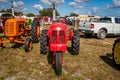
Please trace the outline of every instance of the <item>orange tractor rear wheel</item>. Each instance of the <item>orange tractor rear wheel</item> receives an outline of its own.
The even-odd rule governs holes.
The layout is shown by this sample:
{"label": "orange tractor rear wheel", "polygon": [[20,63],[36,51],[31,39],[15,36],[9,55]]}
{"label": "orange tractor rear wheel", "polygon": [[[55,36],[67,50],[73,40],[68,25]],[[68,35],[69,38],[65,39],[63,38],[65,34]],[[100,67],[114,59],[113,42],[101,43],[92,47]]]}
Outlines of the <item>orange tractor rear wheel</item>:
{"label": "orange tractor rear wheel", "polygon": [[39,42],[40,38],[40,26],[39,21],[35,20],[35,22],[34,20],[31,28],[31,34],[32,42],[35,43]]}

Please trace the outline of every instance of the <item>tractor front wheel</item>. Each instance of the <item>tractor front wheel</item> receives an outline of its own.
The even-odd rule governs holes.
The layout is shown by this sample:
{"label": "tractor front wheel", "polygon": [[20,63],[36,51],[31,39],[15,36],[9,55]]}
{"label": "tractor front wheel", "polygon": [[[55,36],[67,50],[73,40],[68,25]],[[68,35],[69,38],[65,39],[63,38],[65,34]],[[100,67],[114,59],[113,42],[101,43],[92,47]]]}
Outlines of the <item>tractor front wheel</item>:
{"label": "tractor front wheel", "polygon": [[40,28],[39,21],[35,20],[34,22],[33,20],[33,23],[31,27],[31,32],[32,42],[36,43],[39,42],[40,36]]}
{"label": "tractor front wheel", "polygon": [[33,46],[32,47],[32,42],[31,38],[27,38],[25,42],[25,52],[30,52],[28,51],[32,50]]}
{"label": "tractor front wheel", "polygon": [[71,40],[72,44],[71,42],[72,48],[72,54],[75,55],[79,54],[80,45],[80,41],[79,32],[78,30],[74,30],[73,32],[74,34],[72,38],[72,42]]}
{"label": "tractor front wheel", "polygon": [[48,49],[47,46],[48,41],[47,36],[47,30],[42,30],[40,41],[40,53],[43,54],[47,54]]}
{"label": "tractor front wheel", "polygon": [[117,38],[114,43],[113,46],[113,51],[112,55],[113,57],[113,61],[116,66],[120,67],[120,38]]}
{"label": "tractor front wheel", "polygon": [[57,52],[55,58],[56,62],[55,63],[55,70],[57,75],[60,76],[61,76],[62,72],[62,56],[61,52]]}

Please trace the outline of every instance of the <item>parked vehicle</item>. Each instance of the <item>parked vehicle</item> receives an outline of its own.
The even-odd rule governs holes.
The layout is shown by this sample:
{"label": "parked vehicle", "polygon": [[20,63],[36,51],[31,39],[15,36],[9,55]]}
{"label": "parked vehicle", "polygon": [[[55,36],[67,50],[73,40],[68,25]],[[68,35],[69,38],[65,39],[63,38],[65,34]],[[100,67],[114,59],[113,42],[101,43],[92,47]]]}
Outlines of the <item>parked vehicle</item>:
{"label": "parked vehicle", "polygon": [[66,19],[66,24],[71,25],[72,25],[72,19],[71,21],[68,17],[68,19]]}
{"label": "parked vehicle", "polygon": [[105,18],[100,18],[100,20],[96,21],[83,22],[79,22],[79,28],[80,32],[84,33],[85,35],[89,37],[93,35],[96,35],[98,37],[96,38],[102,39],[106,38],[106,36],[110,34],[113,35],[120,35],[120,18],[112,17],[103,17]]}

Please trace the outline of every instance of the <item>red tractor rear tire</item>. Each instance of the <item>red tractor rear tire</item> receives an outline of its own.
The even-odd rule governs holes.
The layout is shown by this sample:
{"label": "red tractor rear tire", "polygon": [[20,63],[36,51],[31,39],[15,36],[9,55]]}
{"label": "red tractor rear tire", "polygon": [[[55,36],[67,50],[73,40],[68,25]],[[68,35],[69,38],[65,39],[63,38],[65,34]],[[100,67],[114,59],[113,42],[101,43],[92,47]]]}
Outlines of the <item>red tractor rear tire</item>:
{"label": "red tractor rear tire", "polygon": [[73,32],[74,34],[72,38],[72,42],[71,40],[72,44],[71,42],[72,46],[72,54],[74,55],[78,55],[79,54],[80,46],[80,40],[79,31],[78,30],[74,30]]}
{"label": "red tractor rear tire", "polygon": [[31,28],[31,34],[32,42],[35,43],[39,42],[40,38],[40,30],[36,30],[39,29],[40,29],[39,21],[35,20],[34,20],[32,25]]}
{"label": "red tractor rear tire", "polygon": [[40,41],[40,53],[43,54],[47,54],[48,50],[47,44],[48,44],[47,34],[47,30],[42,30]]}

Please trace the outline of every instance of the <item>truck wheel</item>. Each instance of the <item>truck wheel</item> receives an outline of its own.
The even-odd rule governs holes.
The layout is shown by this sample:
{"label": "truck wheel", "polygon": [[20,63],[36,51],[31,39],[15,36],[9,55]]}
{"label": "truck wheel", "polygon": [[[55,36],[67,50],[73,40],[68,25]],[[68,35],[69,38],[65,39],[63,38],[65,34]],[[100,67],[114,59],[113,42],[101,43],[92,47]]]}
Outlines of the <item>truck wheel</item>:
{"label": "truck wheel", "polygon": [[79,32],[76,30],[73,31],[74,34],[72,38],[72,42],[71,40],[72,44],[71,42],[72,46],[72,54],[76,55],[79,54],[80,45],[80,41]]}
{"label": "truck wheel", "polygon": [[32,47],[32,42],[31,38],[27,38],[25,42],[25,52],[30,52],[28,51],[32,50],[33,46]]}
{"label": "truck wheel", "polygon": [[114,43],[113,46],[113,51],[112,55],[113,57],[113,61],[116,66],[120,67],[120,38],[117,38]]}
{"label": "truck wheel", "polygon": [[99,32],[97,34],[98,39],[102,39],[106,38],[107,32],[104,30],[103,29],[99,30]]}
{"label": "truck wheel", "polygon": [[56,55],[55,61],[56,59],[55,68],[56,74],[59,76],[61,76],[62,72],[62,56],[61,52],[57,52]]}
{"label": "truck wheel", "polygon": [[40,36],[40,26],[38,21],[36,20],[34,21],[33,22],[33,23],[31,27],[31,32],[32,42],[36,43],[39,42]]}
{"label": "truck wheel", "polygon": [[40,41],[40,53],[42,54],[46,54],[48,50],[47,45],[48,42],[47,37],[47,30],[42,30]]}

